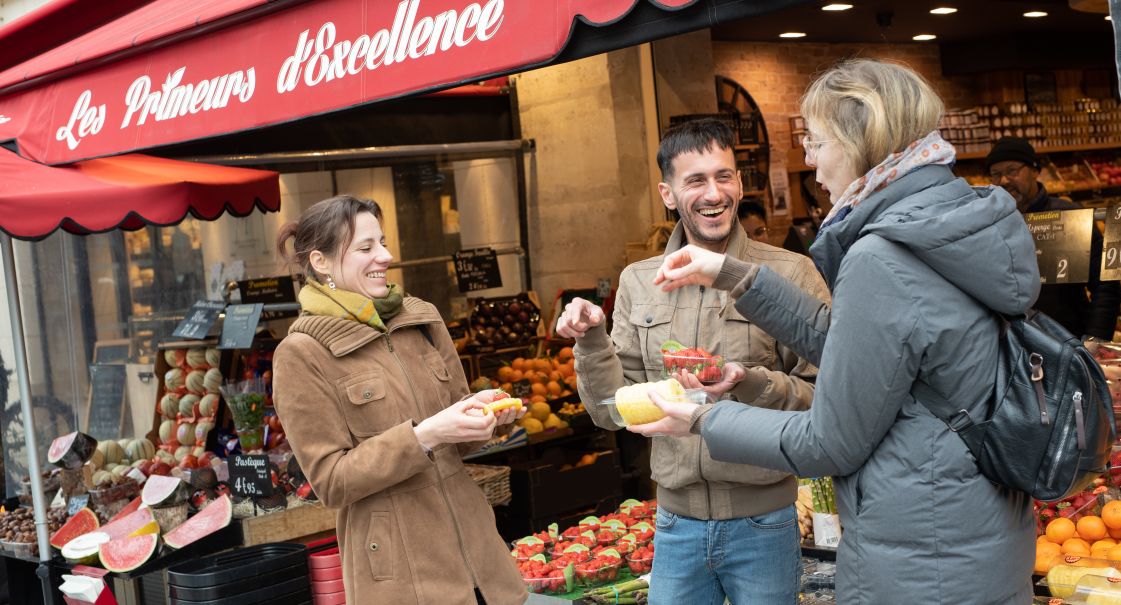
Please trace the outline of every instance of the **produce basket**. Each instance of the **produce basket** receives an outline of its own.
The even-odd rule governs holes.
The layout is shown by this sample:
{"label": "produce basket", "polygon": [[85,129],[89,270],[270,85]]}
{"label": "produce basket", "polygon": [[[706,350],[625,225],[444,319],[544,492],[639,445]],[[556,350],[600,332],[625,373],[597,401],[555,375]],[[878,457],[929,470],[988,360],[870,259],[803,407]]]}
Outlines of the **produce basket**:
{"label": "produce basket", "polygon": [[488,502],[491,506],[508,504],[512,496],[510,484],[510,467],[472,464],[465,464],[465,469],[474,482],[483,490]]}

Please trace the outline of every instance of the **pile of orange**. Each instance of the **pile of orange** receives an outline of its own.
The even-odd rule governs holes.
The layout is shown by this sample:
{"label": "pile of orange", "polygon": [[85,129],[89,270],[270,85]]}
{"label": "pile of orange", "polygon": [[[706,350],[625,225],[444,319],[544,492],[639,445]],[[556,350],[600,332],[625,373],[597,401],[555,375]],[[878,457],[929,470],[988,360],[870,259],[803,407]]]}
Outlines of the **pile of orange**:
{"label": "pile of orange", "polygon": [[512,383],[525,380],[530,382],[532,394],[530,401],[546,401],[570,395],[576,391],[575,363],[572,348],[565,347],[552,357],[528,358],[518,357],[508,364],[500,367],[491,382],[493,387],[510,392],[512,388]]}
{"label": "pile of orange", "polygon": [[1045,574],[1055,565],[1064,561],[1057,555],[1063,555],[1105,560],[1121,565],[1121,501],[1108,501],[1102,508],[1101,515],[1084,515],[1076,521],[1063,517],[1057,517],[1047,524],[1044,534],[1038,537],[1036,547],[1035,573]]}

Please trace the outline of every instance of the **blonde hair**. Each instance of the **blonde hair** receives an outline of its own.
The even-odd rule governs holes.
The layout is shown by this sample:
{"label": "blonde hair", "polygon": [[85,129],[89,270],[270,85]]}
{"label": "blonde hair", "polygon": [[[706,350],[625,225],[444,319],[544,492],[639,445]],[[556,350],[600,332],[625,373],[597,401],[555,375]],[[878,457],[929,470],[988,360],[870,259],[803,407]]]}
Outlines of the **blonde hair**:
{"label": "blonde hair", "polygon": [[924,78],[906,66],[876,60],[859,59],[844,61],[823,74],[809,88],[801,100],[801,112],[806,119],[825,131],[816,134],[829,139],[836,139],[858,174],[863,174],[895,152],[901,151],[913,141],[921,139],[937,128],[944,110],[943,101]]}

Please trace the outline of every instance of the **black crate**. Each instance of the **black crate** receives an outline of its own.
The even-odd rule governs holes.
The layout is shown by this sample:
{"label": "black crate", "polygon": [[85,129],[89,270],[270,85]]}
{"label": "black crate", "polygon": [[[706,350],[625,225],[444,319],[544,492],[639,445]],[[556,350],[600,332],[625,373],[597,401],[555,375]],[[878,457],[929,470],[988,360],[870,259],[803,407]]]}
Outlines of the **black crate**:
{"label": "black crate", "polygon": [[[511,488],[514,495],[509,508],[523,512],[527,519],[555,518],[572,511],[583,509],[621,494],[621,473],[615,449],[595,451],[557,447],[544,451],[539,459],[532,461],[511,463]],[[596,454],[595,463],[584,466],[575,466],[583,456],[588,454]]]}

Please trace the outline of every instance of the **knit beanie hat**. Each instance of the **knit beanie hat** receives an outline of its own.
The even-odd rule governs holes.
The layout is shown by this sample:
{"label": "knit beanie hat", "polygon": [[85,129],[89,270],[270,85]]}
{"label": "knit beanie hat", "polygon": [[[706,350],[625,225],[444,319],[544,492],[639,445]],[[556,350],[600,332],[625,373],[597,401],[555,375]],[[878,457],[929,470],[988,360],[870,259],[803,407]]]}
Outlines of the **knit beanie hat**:
{"label": "knit beanie hat", "polygon": [[985,169],[987,170],[994,164],[1005,161],[1018,161],[1036,168],[1039,168],[1039,160],[1032,145],[1025,139],[1020,137],[1006,136],[996,142],[985,159]]}

